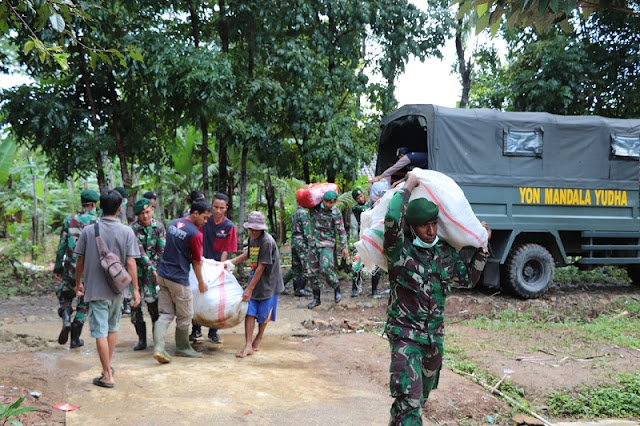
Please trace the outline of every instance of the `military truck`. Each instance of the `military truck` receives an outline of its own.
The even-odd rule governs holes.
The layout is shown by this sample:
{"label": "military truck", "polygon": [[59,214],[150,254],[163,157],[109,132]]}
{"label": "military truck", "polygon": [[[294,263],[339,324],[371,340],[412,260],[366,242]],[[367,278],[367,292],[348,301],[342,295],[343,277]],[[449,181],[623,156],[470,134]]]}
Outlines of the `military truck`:
{"label": "military truck", "polygon": [[428,152],[428,168],[441,172],[454,179],[463,190],[478,218],[487,222],[493,231],[490,243],[490,257],[483,275],[483,284],[493,287],[499,287],[523,298],[535,298],[544,294],[553,280],[556,266],[575,264],[581,267],[608,265],[626,267],[633,282],[640,283],[640,235],[639,180],[640,119],[612,119],[595,116],[562,116],[545,113],[503,112],[487,109],[456,109],[427,104],[403,106],[382,119],[379,132],[376,174],[380,174],[396,161],[396,148],[407,147],[409,151]]}

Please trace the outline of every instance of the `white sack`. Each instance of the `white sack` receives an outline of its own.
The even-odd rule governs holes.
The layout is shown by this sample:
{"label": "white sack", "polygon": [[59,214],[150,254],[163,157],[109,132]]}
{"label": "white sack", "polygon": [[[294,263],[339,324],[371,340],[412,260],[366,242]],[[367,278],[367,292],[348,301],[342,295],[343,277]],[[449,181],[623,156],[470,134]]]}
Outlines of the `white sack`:
{"label": "white sack", "polygon": [[[426,198],[439,206],[438,225],[438,234],[439,238],[448,242],[458,251],[464,246],[482,247],[486,248],[488,243],[488,236],[487,232],[473,212],[469,203],[460,187],[449,177],[439,172],[416,168],[412,171],[418,178],[420,183],[412,192],[410,200],[418,198]],[[371,269],[374,264],[387,271],[387,259],[383,252],[384,228],[384,220],[390,200],[398,189],[392,189],[387,192],[373,209],[363,212],[361,216],[361,230],[360,239],[355,245],[361,260],[363,264]]]}
{"label": "white sack", "polygon": [[193,320],[200,325],[217,329],[231,328],[241,323],[245,318],[249,303],[242,301],[243,290],[234,276],[224,268],[224,263],[209,259],[203,259],[202,270],[203,280],[208,286],[207,292],[201,294],[198,288],[198,282],[192,267],[189,276],[189,281],[193,296]]}

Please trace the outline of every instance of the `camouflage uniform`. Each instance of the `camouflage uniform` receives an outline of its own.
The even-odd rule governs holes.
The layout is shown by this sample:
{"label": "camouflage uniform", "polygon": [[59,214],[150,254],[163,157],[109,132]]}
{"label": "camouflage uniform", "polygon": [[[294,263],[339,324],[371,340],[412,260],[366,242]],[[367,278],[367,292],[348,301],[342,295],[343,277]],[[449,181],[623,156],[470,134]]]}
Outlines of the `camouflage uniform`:
{"label": "camouflage uniform", "polygon": [[321,204],[310,210],[312,234],[309,243],[309,257],[311,289],[315,292],[320,292],[320,276],[321,274],[326,278],[329,285],[335,290],[338,285],[338,278],[335,269],[335,260],[334,253],[336,246],[336,241],[338,237],[342,248],[347,248],[347,235],[345,230],[341,212],[335,206],[330,210],[325,210]]}
{"label": "camouflage uniform", "polygon": [[384,248],[388,261],[391,290],[387,312],[388,318],[384,328],[391,345],[390,391],[395,400],[391,408],[391,425],[422,425],[421,409],[431,390],[437,387],[443,357],[445,296],[450,292],[450,286],[463,287],[472,287],[479,279],[488,255],[477,249],[468,266],[448,243],[441,241],[431,248],[424,249],[414,246],[410,238],[405,238],[403,230],[403,219],[411,192],[402,188],[391,200],[385,220]]}
{"label": "camouflage uniform", "polygon": [[[83,210],[76,214],[68,216],[64,221],[61,230],[59,244],[54,267],[54,273],[62,275],[62,279],[61,284],[56,291],[60,306],[59,307],[58,314],[62,317],[65,310],[73,312],[72,302],[76,295],[75,291],[76,267],[77,258],[74,254],[74,249],[77,241],[83,229],[88,225],[95,223],[98,219],[94,212]],[[88,311],[88,305],[84,303],[83,297],[79,297],[77,301],[76,311],[74,320],[84,324]]]}
{"label": "camouflage uniform", "polygon": [[[138,280],[141,299],[146,302],[148,311],[153,323],[155,323],[159,315],[157,302],[158,296],[156,289],[156,284],[153,280],[152,272],[156,270],[163,254],[166,240],[164,224],[152,218],[150,225],[146,228],[137,221],[132,224],[131,227],[138,240],[141,257],[136,259],[138,270]],[[131,314],[131,320],[134,325],[144,322],[142,308],[142,303],[137,308],[133,308]]]}
{"label": "camouflage uniform", "polygon": [[308,267],[309,257],[309,244],[308,239],[311,234],[309,215],[308,210],[299,206],[292,217],[292,233],[291,242],[292,270],[294,275],[294,279],[301,278],[306,282],[309,277]]}

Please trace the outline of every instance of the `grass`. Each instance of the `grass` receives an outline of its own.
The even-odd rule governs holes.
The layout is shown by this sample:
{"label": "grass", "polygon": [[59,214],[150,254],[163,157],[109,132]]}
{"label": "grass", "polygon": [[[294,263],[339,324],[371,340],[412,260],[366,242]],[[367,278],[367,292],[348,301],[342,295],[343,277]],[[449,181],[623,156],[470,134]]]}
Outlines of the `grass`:
{"label": "grass", "polygon": [[605,417],[626,418],[640,417],[640,374],[631,375],[627,374],[620,374],[617,383],[613,385],[605,385],[598,387],[587,387],[576,389],[563,389],[552,393],[548,399],[549,412],[555,415],[573,417],[601,418]]}

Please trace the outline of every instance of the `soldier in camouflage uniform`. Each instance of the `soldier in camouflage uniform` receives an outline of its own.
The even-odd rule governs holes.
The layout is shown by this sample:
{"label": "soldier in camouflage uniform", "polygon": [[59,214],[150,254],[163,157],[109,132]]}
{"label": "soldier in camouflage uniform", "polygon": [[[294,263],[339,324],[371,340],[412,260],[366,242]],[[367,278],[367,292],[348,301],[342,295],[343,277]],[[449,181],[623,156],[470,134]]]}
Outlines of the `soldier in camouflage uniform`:
{"label": "soldier in camouflage uniform", "polygon": [[[362,213],[370,209],[370,205],[367,203],[366,196],[363,190],[359,188],[355,188],[352,192],[352,197],[357,203],[352,207],[352,211],[356,219],[358,227],[358,236],[360,233],[361,217]],[[352,279],[352,290],[351,297],[356,297],[360,295],[362,288],[362,271],[361,266],[358,261],[354,267],[354,273]],[[372,281],[372,291],[371,295],[375,296],[380,294],[377,288],[379,283],[381,273],[381,269],[376,266],[372,273],[371,279]]]}
{"label": "soldier in camouflage uniform", "polygon": [[[141,302],[144,298],[147,305],[148,312],[154,325],[159,316],[158,305],[158,295],[156,289],[157,276],[156,271],[163,254],[166,240],[164,224],[152,218],[154,210],[149,199],[143,198],[136,202],[133,209],[138,218],[131,226],[138,240],[141,257],[136,259],[138,272],[138,279]],[[131,314],[131,320],[135,327],[139,340],[134,350],[142,350],[147,348],[146,334],[146,324],[143,317],[142,302],[137,307],[133,308]]]}
{"label": "soldier in camouflage uniform", "polygon": [[294,295],[300,297],[305,297],[311,295],[305,288],[310,277],[309,268],[309,240],[311,233],[309,214],[308,210],[302,206],[298,206],[292,217],[291,246],[292,267]]}
{"label": "soldier in camouflage uniform", "polygon": [[[439,241],[437,235],[437,223],[438,207],[427,199],[416,199],[408,202],[412,190],[418,183],[416,176],[409,172],[406,186],[393,195],[385,219],[384,249],[387,257],[391,288],[385,331],[389,339],[391,348],[390,379],[390,393],[395,399],[391,408],[390,425],[422,425],[421,409],[431,390],[437,387],[443,356],[445,296],[449,293],[450,286],[463,287],[472,287],[479,279],[488,255],[479,249],[475,252],[469,264],[465,264],[454,248],[444,241]],[[405,221],[414,236],[404,234]],[[487,225],[483,223],[490,237],[491,233]]]}
{"label": "soldier in camouflage uniform", "polygon": [[313,294],[313,301],[307,306],[310,310],[321,304],[320,297],[320,275],[324,276],[329,284],[334,290],[334,299],[337,304],[342,298],[335,267],[335,260],[334,251],[336,247],[336,241],[339,237],[342,250],[342,257],[348,262],[349,256],[347,245],[347,236],[344,226],[342,214],[335,206],[337,199],[337,194],[333,191],[327,191],[323,196],[323,201],[310,211],[310,218],[312,234],[309,243],[309,260],[311,279],[311,286]]}
{"label": "soldier in camouflage uniform", "polygon": [[56,280],[62,282],[56,292],[60,304],[58,312],[63,324],[58,339],[59,344],[66,344],[71,333],[70,348],[82,347],[84,343],[80,336],[88,312],[88,305],[84,303],[83,297],[77,298],[76,312],[72,323],[73,300],[76,295],[75,288],[76,272],[76,257],[73,252],[77,241],[84,227],[94,223],[98,220],[96,210],[97,203],[100,197],[97,192],[90,190],[83,190],[81,196],[82,210],[78,213],[67,217],[64,221],[61,230],[59,244],[54,267],[54,276]]}

